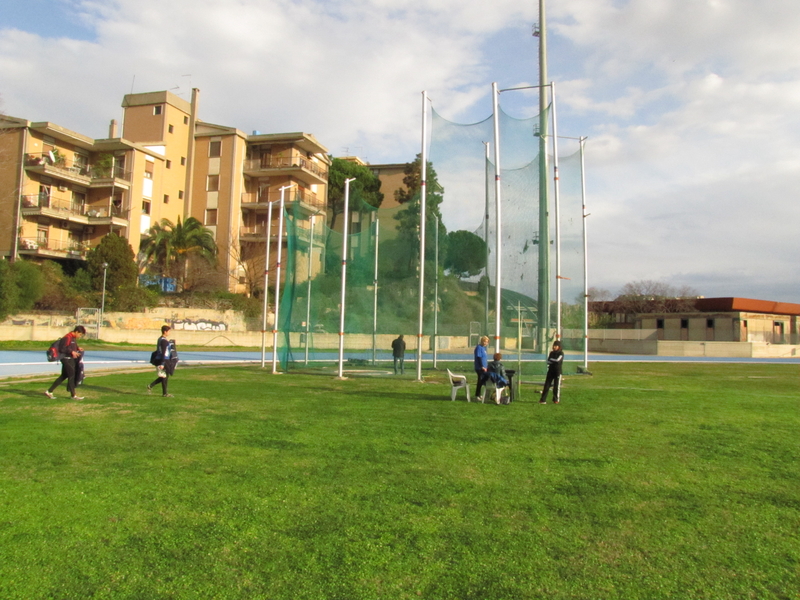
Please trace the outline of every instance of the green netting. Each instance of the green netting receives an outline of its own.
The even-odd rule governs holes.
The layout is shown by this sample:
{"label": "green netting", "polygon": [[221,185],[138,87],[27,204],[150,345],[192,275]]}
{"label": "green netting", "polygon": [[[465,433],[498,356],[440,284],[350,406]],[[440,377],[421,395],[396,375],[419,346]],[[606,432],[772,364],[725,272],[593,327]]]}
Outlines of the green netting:
{"label": "green netting", "polygon": [[[426,366],[431,366],[435,335],[438,360],[471,360],[472,350],[481,335],[494,336],[497,313],[495,302],[496,227],[494,168],[485,143],[493,141],[492,118],[470,125],[451,123],[432,110],[426,221],[424,323],[421,344]],[[351,193],[350,202],[344,335],[345,359],[351,362],[391,361],[390,341],[402,333],[407,341],[406,361],[414,361],[419,323],[419,192],[413,189],[406,204],[376,208],[364,203],[357,190]],[[539,118],[516,119],[501,112],[500,123],[502,228],[501,233],[502,268],[500,320],[504,362],[508,368],[516,368],[518,347],[527,363],[522,375],[542,373],[544,348],[536,347],[538,320],[539,200]],[[280,359],[285,370],[307,361],[336,360],[339,341],[343,234],[341,217],[333,231],[327,227],[331,217],[318,219],[312,236],[310,228],[310,209],[299,201],[287,205],[285,277],[280,306]],[[560,159],[561,181],[561,244],[562,276],[562,321],[566,350],[583,352],[582,314],[583,256],[579,158],[575,155]],[[476,271],[456,273],[444,266],[463,249],[446,235],[455,231],[473,232],[488,251],[488,264],[484,258]],[[551,252],[551,320],[543,326],[554,335],[557,315],[554,256]],[[554,210],[550,207],[550,241],[555,241]],[[375,272],[375,249],[378,253],[377,278]]]}

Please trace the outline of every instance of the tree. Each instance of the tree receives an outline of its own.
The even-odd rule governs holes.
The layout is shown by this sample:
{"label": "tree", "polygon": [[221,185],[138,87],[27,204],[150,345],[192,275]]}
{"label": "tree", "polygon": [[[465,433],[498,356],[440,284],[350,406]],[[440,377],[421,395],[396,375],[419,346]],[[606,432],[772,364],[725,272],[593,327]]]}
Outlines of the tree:
{"label": "tree", "polygon": [[193,217],[188,217],[183,223],[179,217],[176,224],[167,219],[163,219],[149,230],[148,234],[142,238],[140,249],[149,265],[162,275],[175,277],[179,288],[183,291],[186,278],[188,261],[194,257],[212,264],[216,263],[217,247],[212,232]]}
{"label": "tree", "polygon": [[15,283],[17,287],[17,296],[16,309],[19,311],[31,310],[42,296],[44,292],[44,276],[40,267],[33,263],[26,260],[17,260],[12,265],[11,269],[15,277]]}
{"label": "tree", "polygon": [[15,275],[9,262],[4,260],[0,260],[0,320],[4,319],[16,311],[18,293],[19,291],[16,285]]}
{"label": "tree", "polygon": [[126,239],[114,233],[110,233],[101,239],[100,243],[88,253],[86,267],[91,279],[93,290],[102,292],[103,286],[104,269],[103,264],[107,263],[105,287],[107,293],[114,294],[119,288],[136,285],[138,277],[138,269],[135,259],[135,253]]}
{"label": "tree", "polygon": [[380,190],[381,181],[368,167],[349,160],[338,158],[333,158],[328,177],[328,197],[329,225],[330,229],[334,229],[338,215],[342,214],[344,209],[345,179],[356,178],[350,184],[350,212],[362,212],[366,205],[377,209],[382,203],[384,195]]}
{"label": "tree", "polygon": [[[90,280],[91,288],[101,301],[105,276],[106,309],[117,310],[124,310],[132,306],[141,307],[137,299],[142,300],[144,306],[151,304],[137,291],[138,271],[134,251],[126,239],[114,233],[110,233],[103,237],[99,244],[89,252],[87,256],[86,271]],[[78,280],[80,273],[76,273],[75,279]]]}
{"label": "tree", "polygon": [[698,292],[687,286],[678,288],[666,283],[649,280],[644,280],[626,283],[622,288],[620,294],[614,301],[614,311],[626,314],[633,314],[663,312],[682,312],[694,310],[694,303],[698,296]]}
{"label": "tree", "polygon": [[487,257],[487,247],[485,241],[479,236],[464,229],[447,233],[447,253],[444,263],[444,268],[457,277],[462,278],[478,275],[486,265]]}
{"label": "tree", "polygon": [[[397,256],[397,266],[402,273],[409,274],[413,272],[418,261],[419,251],[420,202],[421,188],[421,154],[418,154],[414,161],[405,165],[403,182],[406,187],[395,190],[395,198],[399,204],[406,205],[404,209],[398,211],[394,218],[399,221],[397,229],[400,252]],[[438,218],[440,250],[446,256],[447,231],[443,224],[440,209],[444,190],[438,182],[436,172],[428,161],[426,172],[426,237],[425,246],[426,260],[433,260],[435,248],[435,237],[433,228]]]}

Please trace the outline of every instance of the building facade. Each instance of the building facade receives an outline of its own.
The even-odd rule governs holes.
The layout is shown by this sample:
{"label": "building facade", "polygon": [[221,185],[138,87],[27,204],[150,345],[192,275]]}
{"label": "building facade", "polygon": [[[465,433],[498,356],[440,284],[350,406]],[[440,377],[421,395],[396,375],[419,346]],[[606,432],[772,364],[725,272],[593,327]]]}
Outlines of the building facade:
{"label": "building facade", "polygon": [[[327,150],[309,133],[247,135],[235,128],[205,123],[198,119],[199,90],[193,90],[191,102],[165,91],[126,95],[123,100],[122,135],[118,136],[116,121],[112,121],[107,139],[93,139],[48,122],[34,122],[12,117],[0,117],[0,214],[5,225],[0,228],[0,255],[12,259],[81,260],[107,233],[114,232],[126,238],[137,253],[143,237],[155,223],[195,217],[214,233],[220,261],[216,270],[199,273],[198,277],[235,292],[253,293],[262,288],[267,253],[274,269],[278,254],[279,204],[282,189],[285,204],[297,201],[298,229],[308,231],[312,221],[320,228],[325,222],[329,160]],[[267,225],[272,215],[271,249],[267,250]],[[312,275],[321,268],[321,260],[312,266]]]}

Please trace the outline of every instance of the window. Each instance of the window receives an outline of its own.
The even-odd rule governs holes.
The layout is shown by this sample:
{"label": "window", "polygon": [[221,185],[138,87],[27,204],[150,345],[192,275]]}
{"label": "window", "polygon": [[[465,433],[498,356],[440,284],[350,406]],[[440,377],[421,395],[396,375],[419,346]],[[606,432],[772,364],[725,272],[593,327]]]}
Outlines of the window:
{"label": "window", "polygon": [[181,157],[181,166],[185,166],[186,164],[186,159],[185,157]]}
{"label": "window", "polygon": [[706,327],[712,329],[714,328],[714,320],[713,318],[709,318],[706,322]]}
{"label": "window", "polygon": [[178,192],[178,196],[179,200],[182,200],[184,197],[184,192],[183,190],[179,190]]}
{"label": "window", "polygon": [[153,115],[161,115],[162,113],[162,108],[164,108],[160,105],[156,106],[154,106],[153,111]]}
{"label": "window", "polygon": [[217,225],[217,209],[207,209],[205,213],[205,226],[213,226]]}
{"label": "window", "polygon": [[174,127],[171,123],[169,126],[168,124],[168,131],[171,135],[174,131]]}
{"label": "window", "polygon": [[148,179],[153,179],[154,165],[154,163],[146,160],[145,165],[145,170],[144,177]]}
{"label": "window", "polygon": [[681,328],[684,329],[688,329],[689,325],[689,320],[687,319],[681,319]]}
{"label": "window", "polygon": [[145,215],[150,215],[150,202],[146,200],[144,200],[142,204],[142,214]]}
{"label": "window", "polygon": [[166,194],[164,196],[164,203],[167,204],[169,203],[169,196],[170,195]]}
{"label": "window", "polygon": [[664,329],[664,319],[657,319],[656,321],[657,329]]}
{"label": "window", "polygon": [[220,157],[221,153],[221,141],[211,141],[209,145],[209,157]]}
{"label": "window", "polygon": [[207,191],[219,191],[219,175],[207,175]]}
{"label": "window", "polygon": [[183,118],[183,122],[186,126],[189,122],[189,120],[188,116],[184,116]]}
{"label": "window", "polygon": [[170,160],[166,160],[166,167],[167,169],[171,169],[171,162]]}

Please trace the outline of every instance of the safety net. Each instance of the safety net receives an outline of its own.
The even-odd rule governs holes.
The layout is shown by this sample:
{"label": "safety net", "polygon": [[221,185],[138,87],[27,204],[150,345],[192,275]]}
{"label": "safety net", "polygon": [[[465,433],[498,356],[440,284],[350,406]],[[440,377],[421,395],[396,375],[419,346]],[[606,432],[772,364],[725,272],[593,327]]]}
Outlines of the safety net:
{"label": "safety net", "polygon": [[[493,118],[472,124],[452,123],[432,109],[426,184],[425,262],[420,262],[420,156],[406,167],[402,192],[393,198],[389,189],[380,207],[366,203],[357,185],[350,193],[348,236],[344,238],[343,215],[333,216],[329,213],[312,220],[312,211],[299,200],[286,205],[286,257],[278,325],[280,361],[284,369],[313,362],[337,360],[341,329],[343,333],[344,358],[350,367],[392,372],[392,341],[403,334],[407,347],[405,355],[407,373],[420,348],[426,368],[437,361],[469,361],[482,334],[490,337],[490,355],[499,348],[505,368],[522,369],[521,378],[544,373],[544,358],[555,338],[559,314],[567,360],[583,358],[583,220],[580,155],[575,151],[559,159],[560,181],[559,229],[557,233],[552,188],[548,213],[546,269],[540,264],[540,154],[539,115],[521,120],[500,112],[500,228],[497,224]],[[540,272],[550,279],[545,287],[547,314],[539,319]],[[419,338],[420,268],[424,267],[423,335]],[[497,249],[500,253],[500,307],[496,307]],[[556,279],[556,240],[560,241],[561,278]],[[499,317],[501,340],[494,340]],[[342,295],[342,270],[347,274]],[[340,324],[344,298],[344,328]],[[552,155],[548,172],[552,178]],[[561,304],[556,304],[559,287]]]}

